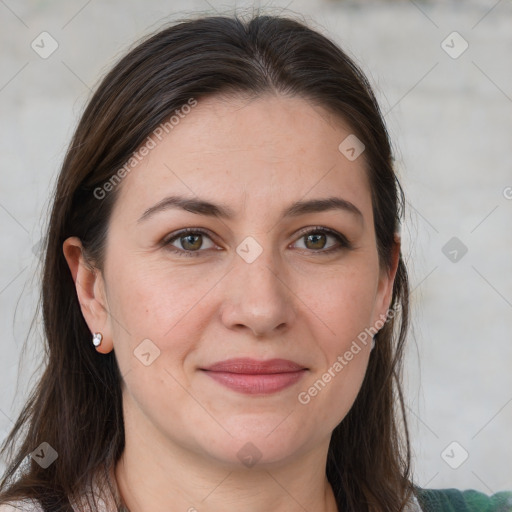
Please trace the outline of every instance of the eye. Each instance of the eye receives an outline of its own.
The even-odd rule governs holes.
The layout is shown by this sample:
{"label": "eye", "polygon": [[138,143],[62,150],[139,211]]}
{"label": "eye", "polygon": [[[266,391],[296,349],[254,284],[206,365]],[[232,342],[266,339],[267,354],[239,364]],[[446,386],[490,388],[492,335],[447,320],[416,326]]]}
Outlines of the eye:
{"label": "eye", "polygon": [[[299,241],[304,241],[305,245],[305,249],[312,249],[308,252],[323,254],[327,254],[345,249],[351,249],[352,245],[344,235],[333,230],[317,226],[312,229],[307,227],[307,231],[303,231]],[[326,241],[329,238],[333,239],[337,242],[325,249]]]}
{"label": "eye", "polygon": [[[212,244],[205,249],[209,249],[215,246],[210,237],[206,231],[196,228],[189,228],[180,231],[163,242],[163,245],[173,252],[181,256],[197,256],[201,251],[199,249],[204,247],[203,241],[204,237],[208,238]],[[181,249],[174,245],[174,241],[181,245]]]}
{"label": "eye", "polygon": [[[214,249],[216,247],[207,231],[199,228],[187,228],[173,234],[162,242],[163,246],[180,256],[199,256],[203,251],[200,249]],[[346,249],[352,249],[352,245],[344,235],[328,228],[316,226],[312,228],[310,227],[302,231],[302,236],[297,240],[305,242],[306,246],[304,250],[311,253],[328,254]],[[329,238],[334,239],[335,243],[325,249],[326,241]],[[204,242],[205,237],[211,243],[205,247]],[[181,248],[176,245],[180,244]]]}

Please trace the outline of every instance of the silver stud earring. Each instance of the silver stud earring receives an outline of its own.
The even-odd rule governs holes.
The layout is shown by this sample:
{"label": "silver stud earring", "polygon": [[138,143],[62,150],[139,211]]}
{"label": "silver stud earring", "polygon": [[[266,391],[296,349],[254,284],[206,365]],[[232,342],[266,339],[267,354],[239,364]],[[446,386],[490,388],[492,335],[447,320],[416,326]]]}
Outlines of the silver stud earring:
{"label": "silver stud earring", "polygon": [[93,340],[92,340],[95,347],[97,347],[101,344],[103,337],[101,333],[94,333],[93,336]]}

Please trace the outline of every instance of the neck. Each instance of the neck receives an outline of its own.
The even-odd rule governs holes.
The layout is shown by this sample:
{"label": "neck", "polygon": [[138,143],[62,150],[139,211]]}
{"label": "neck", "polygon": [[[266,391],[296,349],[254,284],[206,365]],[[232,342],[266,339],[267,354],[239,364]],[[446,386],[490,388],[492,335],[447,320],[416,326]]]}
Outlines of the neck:
{"label": "neck", "polygon": [[139,424],[135,430],[128,420],[125,424],[125,449],[114,470],[120,499],[130,512],[167,512],[172,509],[190,512],[228,512],[272,510],[272,512],[303,512],[308,509],[320,512],[338,512],[333,491],[326,477],[325,471],[328,443],[288,461],[249,468],[217,461],[203,454],[198,454],[166,439],[153,432],[141,432]]}
{"label": "neck", "polygon": [[261,471],[257,473],[245,474],[238,472],[225,472],[214,479],[211,474],[190,480],[188,471],[181,471],[179,480],[174,476],[162,475],[159,479],[137,470],[130,469],[128,459],[124,457],[116,468],[116,478],[122,502],[129,512],[135,512],[181,510],[189,512],[231,512],[243,510],[247,512],[255,512],[263,510],[271,510],[275,512],[304,512],[304,510],[314,510],[320,512],[338,512],[332,489],[326,479],[313,482],[307,478],[298,477],[292,481],[289,474],[278,470]]}

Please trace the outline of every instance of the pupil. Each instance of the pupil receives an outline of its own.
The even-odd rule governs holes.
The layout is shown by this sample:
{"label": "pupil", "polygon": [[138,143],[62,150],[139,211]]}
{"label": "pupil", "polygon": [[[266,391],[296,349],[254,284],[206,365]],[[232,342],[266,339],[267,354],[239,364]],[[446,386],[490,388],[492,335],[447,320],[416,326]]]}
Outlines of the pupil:
{"label": "pupil", "polygon": [[[183,238],[185,241],[185,245],[191,243],[191,249],[198,249],[201,244],[197,242],[199,241],[201,235],[187,235]],[[313,245],[318,245],[320,242],[320,247],[313,247],[317,249],[322,248],[323,244],[323,240],[324,234],[311,234],[307,236],[308,242],[312,241]],[[196,243],[194,244],[193,239],[196,239]]]}

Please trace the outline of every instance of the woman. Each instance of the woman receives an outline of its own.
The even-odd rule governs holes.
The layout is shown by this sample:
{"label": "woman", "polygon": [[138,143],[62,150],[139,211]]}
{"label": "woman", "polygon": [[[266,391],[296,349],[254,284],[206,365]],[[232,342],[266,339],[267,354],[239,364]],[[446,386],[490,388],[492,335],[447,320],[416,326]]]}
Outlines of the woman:
{"label": "woman", "polygon": [[[232,511],[402,511],[465,510],[465,503],[479,503],[479,510],[512,510],[511,494],[502,492],[491,497],[472,491],[420,489],[411,481],[409,441],[400,381],[402,356],[408,323],[408,275],[400,251],[399,223],[405,198],[393,170],[389,140],[377,102],[364,75],[336,45],[301,23],[287,18],[257,16],[248,21],[215,16],[186,21],[156,33],[133,49],[107,75],[88,104],[71,143],[60,174],[48,230],[42,300],[48,348],[47,368],[3,448],[14,453],[0,488],[1,511],[13,510],[8,503],[29,510]],[[403,418],[403,430],[395,414],[398,406]]]}

